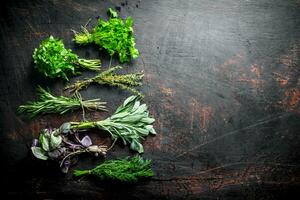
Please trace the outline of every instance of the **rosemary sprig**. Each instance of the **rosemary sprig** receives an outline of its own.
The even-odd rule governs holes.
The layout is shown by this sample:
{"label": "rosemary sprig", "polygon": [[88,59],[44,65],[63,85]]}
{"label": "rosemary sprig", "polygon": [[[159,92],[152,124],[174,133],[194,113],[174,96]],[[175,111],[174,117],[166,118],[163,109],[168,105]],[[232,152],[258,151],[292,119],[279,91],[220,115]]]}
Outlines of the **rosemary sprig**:
{"label": "rosemary sprig", "polygon": [[123,68],[120,66],[116,66],[100,73],[97,75],[91,78],[83,80],[80,80],[71,85],[67,86],[65,89],[69,90],[71,92],[76,92],[83,89],[84,88],[88,87],[91,83],[94,83],[102,85],[107,85],[115,87],[118,87],[124,90],[128,90],[137,95],[142,96],[144,96],[142,94],[132,87],[140,86],[142,85],[141,81],[142,81],[144,74],[142,73],[121,74],[117,74],[114,72]]}
{"label": "rosemary sprig", "polygon": [[31,118],[35,117],[40,114],[47,114],[56,113],[63,114],[69,111],[78,110],[76,109],[84,108],[88,109],[97,110],[107,111],[106,108],[106,102],[101,102],[100,99],[82,100],[81,96],[80,95],[76,93],[74,96],[70,97],[60,96],[56,96],[52,94],[48,91],[39,86],[37,89],[38,99],[37,101],[32,102],[28,102],[27,104],[19,106],[18,110],[20,113],[24,113],[28,114]]}
{"label": "rosemary sprig", "polygon": [[93,176],[100,179],[101,180],[108,180],[126,182],[135,182],[142,178],[146,178],[151,177],[155,174],[153,172],[151,169],[151,160],[143,159],[142,157],[138,156],[133,156],[135,157],[116,160],[112,160],[106,161],[103,163],[92,169],[88,170],[75,170],[74,172],[74,176],[76,177],[87,176],[85,175]]}
{"label": "rosemary sprig", "polygon": [[78,74],[78,68],[82,68],[90,70],[97,70],[101,67],[101,63],[99,59],[88,60],[86,59],[80,59],[77,55],[73,53],[71,49],[66,49],[64,45],[62,40],[54,38],[55,37],[51,36],[50,37],[42,41],[38,48],[35,49],[33,55],[34,62],[38,71],[46,76],[51,78],[55,78],[60,77],[68,81],[68,75],[73,75]]}

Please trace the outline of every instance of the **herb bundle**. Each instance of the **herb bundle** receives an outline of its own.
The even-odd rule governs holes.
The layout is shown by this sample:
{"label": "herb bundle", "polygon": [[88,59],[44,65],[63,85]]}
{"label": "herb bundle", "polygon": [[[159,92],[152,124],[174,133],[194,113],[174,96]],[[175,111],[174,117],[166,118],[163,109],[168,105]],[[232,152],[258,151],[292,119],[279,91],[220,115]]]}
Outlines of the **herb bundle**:
{"label": "herb bundle", "polygon": [[151,169],[151,160],[146,160],[139,156],[133,156],[135,157],[117,160],[113,160],[105,161],[105,162],[90,170],[75,170],[74,172],[74,176],[79,177],[89,175],[89,176],[93,176],[101,180],[110,180],[114,181],[115,180],[123,182],[135,182],[142,178],[146,178],[151,177],[155,174],[153,172]]}
{"label": "herb bundle", "polygon": [[124,145],[129,144],[131,149],[140,153],[143,153],[144,151],[141,141],[150,134],[156,134],[155,130],[151,124],[156,120],[153,118],[149,117],[148,109],[146,104],[141,104],[138,96],[131,96],[126,99],[122,105],[118,107],[114,114],[110,117],[104,120],[99,121],[87,122],[70,122],[71,126],[71,129],[79,130],[91,128],[96,128],[108,131],[114,140],[121,139]]}
{"label": "herb bundle", "polygon": [[109,9],[108,12],[110,19],[106,21],[99,19],[98,24],[90,33],[85,27],[82,27],[82,31],[79,33],[74,31],[75,34],[74,39],[75,43],[82,45],[85,45],[90,43],[94,43],[100,46],[100,48],[104,48],[112,57],[114,54],[118,54],[120,62],[128,62],[132,58],[137,58],[139,54],[138,50],[135,47],[135,40],[133,34],[133,20],[130,16],[124,21],[118,17],[117,13],[111,9]]}
{"label": "herb bundle", "polygon": [[31,118],[35,117],[40,114],[48,114],[55,113],[64,114],[64,113],[82,108],[82,109],[87,108],[85,109],[99,110],[106,111],[106,107],[105,106],[106,102],[101,102],[100,99],[84,100],[82,100],[81,96],[77,93],[72,97],[59,96],[55,96],[48,91],[42,88],[43,87],[38,87],[37,89],[38,97],[38,101],[30,102],[24,105],[19,106],[18,110],[19,112],[28,114]]}
{"label": "herb bundle", "polygon": [[34,62],[38,71],[48,77],[52,78],[56,78],[58,77],[63,79],[68,80],[68,75],[74,75],[80,73],[76,70],[79,68],[82,68],[90,70],[97,70],[101,67],[101,63],[99,59],[90,60],[84,59],[80,59],[77,55],[73,53],[71,49],[66,49],[62,41],[62,40],[54,38],[55,37],[51,36],[50,37],[41,42],[40,46],[34,50],[33,56]]}
{"label": "herb bundle", "polygon": [[142,96],[144,96],[142,94],[132,87],[139,86],[140,86],[144,75],[143,73],[120,74],[116,74],[115,71],[123,68],[120,66],[116,66],[100,73],[97,75],[91,78],[83,80],[80,80],[71,85],[67,86],[65,89],[69,90],[71,92],[76,92],[82,89],[87,87],[92,83],[94,83],[102,85],[107,85],[115,87],[118,87],[124,90],[128,90],[137,95]]}
{"label": "herb bundle", "polygon": [[[146,104],[141,104],[138,96],[132,96],[127,98],[122,105],[118,107],[114,114],[110,117],[104,120],[97,121],[77,122],[69,122],[65,123],[56,129],[45,129],[40,132],[39,139],[36,139],[31,149],[34,156],[39,159],[45,160],[49,159],[58,160],[61,162],[61,166],[65,166],[72,161],[70,161],[70,157],[76,155],[87,152],[105,155],[108,150],[113,147],[113,146],[118,139],[122,140],[124,145],[129,144],[131,149],[140,153],[144,153],[144,149],[140,141],[150,134],[157,134],[151,124],[155,121],[153,118],[149,117],[149,113]],[[91,139],[86,135],[81,141],[78,135],[81,132],[92,128],[96,128],[107,131],[111,136],[114,141],[111,147],[92,145]],[[74,137],[73,141],[68,139],[70,137]]]}
{"label": "herb bundle", "polygon": [[60,162],[60,166],[63,172],[67,174],[68,170],[72,163],[72,157],[83,153],[91,153],[96,156],[100,155],[105,156],[107,151],[110,150],[104,145],[93,145],[91,140],[89,136],[85,136],[81,139],[79,139],[78,133],[68,134],[65,133],[66,126],[64,125],[57,129],[45,129],[40,132],[39,138],[34,140],[31,149],[32,152],[35,157],[42,160],[49,160],[47,159],[58,161]]}

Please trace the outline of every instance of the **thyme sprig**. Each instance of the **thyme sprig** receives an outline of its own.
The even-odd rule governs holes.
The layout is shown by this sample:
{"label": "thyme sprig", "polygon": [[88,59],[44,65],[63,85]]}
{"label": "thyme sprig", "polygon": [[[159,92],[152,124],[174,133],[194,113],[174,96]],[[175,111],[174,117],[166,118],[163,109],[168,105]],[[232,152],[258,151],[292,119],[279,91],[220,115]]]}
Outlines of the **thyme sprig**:
{"label": "thyme sprig", "polygon": [[76,92],[83,89],[87,87],[92,83],[94,83],[102,85],[106,85],[114,87],[118,87],[124,90],[128,90],[137,95],[142,96],[144,96],[142,94],[132,87],[140,86],[142,85],[141,81],[142,81],[144,74],[140,72],[136,73],[124,74],[118,74],[114,73],[118,70],[122,69],[122,67],[120,66],[116,66],[102,72],[95,76],[94,77],[83,80],[79,80],[73,84],[72,85],[68,85],[65,89],[70,91],[71,92]]}
{"label": "thyme sprig", "polygon": [[56,96],[52,94],[48,91],[39,86],[37,89],[38,99],[37,101],[28,102],[24,105],[19,106],[18,110],[20,113],[24,113],[33,118],[40,114],[47,114],[56,113],[63,114],[67,112],[76,110],[81,108],[84,109],[98,110],[107,111],[106,108],[106,102],[103,102],[99,99],[83,100],[80,95],[80,94],[77,93],[71,97],[61,96]]}
{"label": "thyme sprig", "polygon": [[33,57],[35,65],[39,72],[43,74],[47,77],[54,78],[58,77],[63,79],[68,80],[68,75],[74,75],[79,73],[77,68],[82,68],[90,70],[97,70],[101,67],[101,63],[99,59],[94,59],[90,60],[84,59],[79,58],[76,54],[73,53],[71,49],[66,49],[64,45],[62,40],[50,36],[50,37],[42,41],[38,48],[34,49]]}
{"label": "thyme sprig", "polygon": [[139,179],[151,177],[155,174],[153,172],[151,169],[151,160],[143,159],[143,158],[139,156],[135,156],[133,157],[128,157],[123,159],[115,160],[108,160],[94,168],[89,170],[75,170],[74,172],[74,176],[76,177],[87,176],[93,176],[101,180],[106,180],[126,182],[130,183],[138,181]]}

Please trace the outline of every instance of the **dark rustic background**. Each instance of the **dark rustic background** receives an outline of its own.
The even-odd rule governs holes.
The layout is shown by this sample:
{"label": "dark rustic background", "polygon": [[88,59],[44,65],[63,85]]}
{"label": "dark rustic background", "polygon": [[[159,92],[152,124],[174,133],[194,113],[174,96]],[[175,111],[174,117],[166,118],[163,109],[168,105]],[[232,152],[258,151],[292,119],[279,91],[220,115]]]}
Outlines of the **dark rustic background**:
{"label": "dark rustic background", "polygon": [[[10,195],[7,199],[30,197],[30,199],[286,199],[288,195],[299,194],[300,176],[299,170],[300,118],[300,0],[169,0],[118,0],[104,1],[100,0],[34,1],[8,1],[1,7],[0,30],[0,89],[1,131],[0,135],[1,169],[2,196]],[[16,114],[17,106],[35,98],[35,89],[37,84],[47,86],[58,94],[62,94],[63,81],[44,79],[34,70],[31,57],[33,49],[38,46],[39,42],[51,34],[64,39],[66,46],[85,58],[101,58],[104,68],[108,67],[109,58],[105,52],[99,52],[96,46],[76,47],[72,41],[72,29],[77,30],[92,17],[91,26],[96,24],[95,16],[106,18],[106,11],[110,6],[119,10],[121,17],[133,16],[135,23],[135,30],[137,47],[140,51],[140,57],[130,63],[124,65],[127,72],[144,70],[145,74],[144,86],[139,89],[145,94],[145,102],[149,105],[151,113],[156,119],[155,127],[159,135],[145,139],[145,158],[153,158],[153,169],[156,175],[153,179],[132,185],[99,182],[88,179],[75,180],[70,174],[65,176],[60,173],[56,165],[34,159],[29,151],[31,140],[38,135],[40,129],[51,126],[56,127],[65,121],[82,119],[79,111],[62,116],[50,115],[31,120]],[[109,113],[88,113],[88,119],[105,119],[130,93],[115,89],[98,86],[91,86],[81,94],[86,98],[100,97],[108,103]],[[123,157],[130,154],[129,149],[119,144],[108,154],[108,159]],[[92,167],[102,161],[83,156],[78,164],[71,169]],[[109,139],[94,137],[94,141],[110,143]],[[81,76],[71,80],[93,75],[86,72]],[[118,64],[117,59],[113,59],[113,65]]]}

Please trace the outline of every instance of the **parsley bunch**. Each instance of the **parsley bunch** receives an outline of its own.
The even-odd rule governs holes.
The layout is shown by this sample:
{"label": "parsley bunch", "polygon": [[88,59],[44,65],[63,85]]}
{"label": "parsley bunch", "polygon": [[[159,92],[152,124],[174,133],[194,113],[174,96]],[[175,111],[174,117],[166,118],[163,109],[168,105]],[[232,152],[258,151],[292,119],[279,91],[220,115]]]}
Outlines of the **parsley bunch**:
{"label": "parsley bunch", "polygon": [[19,106],[18,111],[22,113],[27,113],[30,117],[34,117],[40,114],[46,114],[55,113],[64,114],[64,113],[82,108],[97,110],[102,110],[106,111],[105,106],[106,102],[101,102],[100,99],[82,100],[81,95],[77,94],[72,97],[59,96],[55,96],[48,91],[42,88],[43,87],[38,87],[37,89],[38,97],[39,97],[38,101],[30,102],[24,105]]}
{"label": "parsley bunch", "polygon": [[106,161],[105,162],[90,170],[75,170],[74,172],[74,176],[79,177],[87,175],[93,176],[101,180],[110,180],[115,181],[115,180],[123,182],[135,182],[142,178],[146,178],[151,177],[155,174],[153,172],[151,169],[151,160],[143,159],[142,157],[138,156],[133,156],[135,157],[116,160],[112,160]]}
{"label": "parsley bunch", "polygon": [[90,70],[99,70],[101,64],[100,60],[96,59],[94,60],[80,59],[77,55],[73,53],[71,49],[66,49],[62,41],[62,40],[54,38],[55,37],[51,36],[50,37],[41,42],[40,46],[34,50],[33,56],[34,62],[38,71],[46,76],[51,78],[55,78],[59,77],[68,80],[68,75],[73,75],[78,74],[77,68],[82,68]]}
{"label": "parsley bunch", "polygon": [[118,17],[117,13],[111,9],[109,9],[110,20],[106,21],[99,19],[98,24],[90,33],[85,27],[82,27],[81,33],[75,32],[74,40],[77,44],[84,45],[91,43],[94,43],[100,46],[100,48],[103,48],[112,56],[117,53],[121,62],[127,62],[131,60],[131,58],[136,58],[139,56],[139,52],[135,47],[135,41],[133,33],[133,20],[130,16],[124,21]]}
{"label": "parsley bunch", "polygon": [[140,86],[144,75],[143,73],[120,74],[116,74],[115,71],[123,68],[120,66],[116,66],[100,73],[97,75],[91,78],[83,80],[79,80],[73,84],[66,87],[65,89],[69,90],[71,92],[76,92],[82,89],[87,87],[92,83],[94,83],[102,85],[108,85],[114,87],[118,87],[124,90],[128,90],[139,96],[143,96],[142,94],[132,87]]}

